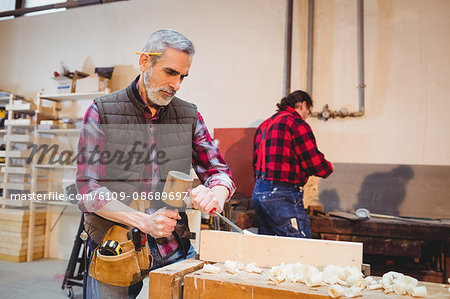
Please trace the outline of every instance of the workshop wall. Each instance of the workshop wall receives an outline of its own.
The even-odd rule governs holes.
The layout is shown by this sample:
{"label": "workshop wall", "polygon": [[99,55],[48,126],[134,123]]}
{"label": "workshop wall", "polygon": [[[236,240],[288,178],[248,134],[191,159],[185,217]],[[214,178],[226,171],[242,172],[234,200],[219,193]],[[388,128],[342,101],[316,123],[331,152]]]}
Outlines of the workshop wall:
{"label": "workshop wall", "polygon": [[[32,97],[41,89],[51,91],[53,87],[51,76],[62,60],[73,70],[92,72],[95,66],[116,66],[112,86],[114,90],[125,87],[138,73],[135,51],[139,50],[150,33],[159,28],[172,28],[184,33],[194,41],[197,51],[189,76],[179,93],[180,97],[197,104],[210,129],[225,127],[254,127],[275,111],[275,103],[282,97],[285,19],[285,1],[253,0],[212,1],[204,0],[186,1],[135,0],[117,3],[79,8],[53,14],[19,18],[14,20],[0,22],[1,50],[0,64],[2,68],[0,75],[1,88]],[[445,82],[449,78],[450,20],[447,16],[450,11],[450,2],[443,0],[393,0],[389,1],[365,1],[365,45],[366,113],[364,117],[355,119],[333,119],[325,122],[314,119],[308,120],[315,132],[320,149],[334,162],[450,165],[450,140],[446,131],[450,127],[446,115],[450,108],[450,85]],[[356,1],[334,0],[315,0],[313,87],[313,96],[316,111],[327,103],[333,111],[345,107],[351,111],[358,110],[356,32]],[[296,0],[294,12],[293,89],[306,89],[307,0]],[[78,109],[82,112],[89,103],[81,103]]]}
{"label": "workshop wall", "polygon": [[[71,69],[92,73],[95,67],[115,66],[112,84],[113,91],[124,87],[138,74],[136,51],[140,50],[150,33],[161,28],[171,28],[182,32],[194,41],[197,51],[189,76],[183,84],[179,96],[198,105],[211,132],[214,128],[253,127],[272,114],[283,92],[284,41],[286,2],[266,0],[235,0],[221,1],[199,0],[134,0],[103,5],[84,7],[53,14],[19,18],[0,22],[0,88],[34,98],[39,90],[53,91],[52,72],[59,69],[59,61],[64,61]],[[366,113],[363,118],[343,119],[332,119],[326,122],[308,119],[316,135],[319,147],[330,161],[348,163],[419,164],[450,165],[450,146],[448,112],[450,108],[448,79],[450,75],[450,35],[448,31],[450,27],[450,0],[380,0],[365,2],[365,45]],[[356,1],[340,0],[315,0],[313,94],[316,112],[327,103],[333,111],[345,107],[352,111],[358,110],[356,32]],[[295,0],[294,21],[293,76],[292,89],[306,89],[307,11],[307,0]],[[60,245],[52,243],[51,257],[68,258],[71,246]],[[70,236],[63,243],[71,242],[73,234],[67,234],[63,226],[56,226],[52,236]],[[62,217],[61,223],[73,223],[76,228],[79,222],[72,213]],[[78,117],[82,115],[89,102],[79,102]]]}
{"label": "workshop wall", "polygon": [[172,0],[134,0],[103,5],[84,7],[53,14],[19,18],[14,20],[0,22],[0,29],[2,41],[0,46],[2,70],[0,74],[1,88],[34,97],[41,88],[52,91],[53,85],[51,76],[59,67],[60,61],[64,61],[71,69],[92,73],[95,66],[115,66],[112,84],[113,89],[125,88],[138,73],[138,56],[135,52],[140,50],[151,33],[162,28],[170,28],[181,32],[190,38],[196,46],[196,53],[189,76],[184,82],[178,96],[197,104],[212,132],[212,127],[255,126],[255,121],[266,116],[268,110],[263,103],[270,103],[279,98],[282,92],[285,5],[283,1],[238,0],[222,1],[196,0],[192,1]]}
{"label": "workshop wall", "polygon": [[[308,121],[313,128],[321,151],[333,162],[358,163],[444,165],[450,165],[450,140],[448,132],[450,125],[447,114],[450,108],[449,94],[450,62],[450,18],[450,2],[443,0],[396,0],[390,1],[381,0],[377,1],[364,1],[364,30],[366,102],[363,118],[343,119],[331,119],[325,122],[313,118]],[[324,105],[328,104],[331,110],[339,110],[344,107],[351,111],[358,111],[358,84],[356,22],[356,1],[336,0],[321,0],[315,2],[313,80],[312,96],[315,103],[314,111],[321,111]],[[294,46],[293,88],[306,88],[306,78],[307,0],[296,6]]]}

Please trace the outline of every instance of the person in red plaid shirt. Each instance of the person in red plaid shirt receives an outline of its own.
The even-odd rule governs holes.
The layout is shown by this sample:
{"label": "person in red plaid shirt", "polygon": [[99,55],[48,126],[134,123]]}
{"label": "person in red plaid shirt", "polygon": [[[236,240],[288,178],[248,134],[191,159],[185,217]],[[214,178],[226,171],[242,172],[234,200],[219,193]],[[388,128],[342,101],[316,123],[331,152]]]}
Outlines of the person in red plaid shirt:
{"label": "person in red plaid shirt", "polygon": [[257,129],[254,140],[254,158],[253,162],[256,179],[252,200],[259,222],[259,234],[307,238],[311,238],[311,233],[309,219],[304,210],[302,188],[310,176],[328,177],[333,171],[333,166],[318,149],[313,132],[305,119],[310,114],[313,103],[310,97],[306,92],[298,90],[285,97],[277,105],[279,111],[262,123]]}
{"label": "person in red plaid shirt", "polygon": [[[154,268],[195,256],[195,251],[189,241],[189,232],[186,214],[173,209],[153,207],[153,202],[144,212],[135,210],[128,206],[131,202],[113,199],[137,194],[154,194],[163,183],[163,174],[167,175],[167,171],[176,169],[163,169],[164,165],[154,162],[144,164],[136,163],[122,171],[117,163],[100,163],[102,154],[126,153],[134,150],[129,142],[136,144],[153,144],[158,142],[165,144],[168,153],[173,153],[172,165],[187,161],[188,170],[191,164],[202,184],[191,191],[192,207],[207,213],[214,209],[221,213],[225,202],[229,200],[235,190],[235,186],[231,179],[231,172],[209,134],[202,117],[194,105],[175,97],[184,78],[188,75],[194,50],[192,42],[180,33],[170,30],[159,30],[152,34],[144,46],[139,58],[139,68],[141,73],[127,88],[94,100],[86,112],[78,146],[79,153],[91,153],[98,154],[98,163],[90,163],[88,158],[77,162],[77,178],[76,185],[79,194],[92,195],[79,202],[78,206],[85,214],[85,229],[89,236],[89,248],[94,251],[109,227],[115,223],[137,228],[146,234],[150,250],[154,260]],[[136,298],[142,287],[142,281],[129,287],[124,287],[103,283],[89,276],[87,282],[87,298]],[[151,130],[162,130],[161,125],[173,125],[182,124],[191,128],[186,132],[177,132],[160,137]],[[127,127],[133,124],[138,127],[143,125],[151,132],[144,135]],[[187,151],[176,151],[179,147],[188,145]],[[148,136],[147,140],[140,139],[141,136]]]}

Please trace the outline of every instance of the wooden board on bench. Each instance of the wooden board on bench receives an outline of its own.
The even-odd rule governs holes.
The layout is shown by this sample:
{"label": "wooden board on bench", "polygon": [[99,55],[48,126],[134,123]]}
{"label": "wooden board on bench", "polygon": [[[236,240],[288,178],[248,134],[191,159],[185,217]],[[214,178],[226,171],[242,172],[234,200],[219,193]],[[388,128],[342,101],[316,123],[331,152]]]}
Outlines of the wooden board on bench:
{"label": "wooden board on bench", "polygon": [[299,262],[303,264],[314,266],[325,266],[330,264],[343,267],[348,266],[354,266],[361,270],[363,250],[363,243],[305,239],[273,236],[257,235],[245,235],[231,232],[202,230],[201,234],[200,255],[200,260],[215,262],[224,262],[228,260],[238,261],[245,264],[254,263],[260,267],[270,267],[278,265],[282,262],[289,263],[294,263]]}

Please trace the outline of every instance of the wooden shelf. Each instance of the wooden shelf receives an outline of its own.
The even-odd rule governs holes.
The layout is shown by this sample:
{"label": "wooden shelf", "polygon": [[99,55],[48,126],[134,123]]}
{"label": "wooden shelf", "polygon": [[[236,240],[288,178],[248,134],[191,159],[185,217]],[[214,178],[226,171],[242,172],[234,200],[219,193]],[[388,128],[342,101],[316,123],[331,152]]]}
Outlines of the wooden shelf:
{"label": "wooden shelf", "polygon": [[7,182],[9,183],[4,183],[2,184],[4,188],[8,189],[17,190],[26,191],[28,190],[29,192],[31,185],[28,183],[21,183]]}
{"label": "wooden shelf", "polygon": [[99,92],[79,93],[55,94],[41,94],[40,97],[41,99],[45,99],[59,102],[60,101],[69,101],[84,100],[93,99],[107,94],[106,90],[103,92]]}
{"label": "wooden shelf", "polygon": [[12,134],[10,135],[6,135],[4,138],[5,141],[8,141],[16,143],[32,143],[33,141],[33,136],[24,134],[21,135],[17,134]]}
{"label": "wooden shelf", "polygon": [[9,126],[26,127],[34,126],[35,125],[35,121],[32,119],[15,119],[13,120],[5,120],[5,125]]}
{"label": "wooden shelf", "polygon": [[29,206],[29,201],[27,200],[12,200],[8,198],[2,197],[0,199],[0,205],[4,205],[14,207],[25,207]]}
{"label": "wooden shelf", "polygon": [[35,165],[34,167],[38,168],[55,169],[76,169],[76,166],[72,165]]}
{"label": "wooden shelf", "polygon": [[77,128],[73,129],[37,129],[36,132],[41,133],[59,134],[60,133],[78,133],[82,130],[80,129],[76,129]]}
{"label": "wooden shelf", "polygon": [[23,113],[30,114],[34,114],[36,109],[36,105],[32,103],[26,103],[22,104],[12,104],[6,105],[5,109],[8,111],[18,112]]}
{"label": "wooden shelf", "polygon": [[[30,155],[31,151],[29,150],[20,151],[18,150],[11,150],[13,151],[8,151],[8,158],[13,158],[28,159]],[[1,154],[0,156],[1,158]]]}
{"label": "wooden shelf", "polygon": [[[3,172],[7,172],[11,174],[30,174],[30,170],[29,168],[21,167],[5,167],[5,168],[0,171]],[[4,164],[1,166],[5,166]]]}

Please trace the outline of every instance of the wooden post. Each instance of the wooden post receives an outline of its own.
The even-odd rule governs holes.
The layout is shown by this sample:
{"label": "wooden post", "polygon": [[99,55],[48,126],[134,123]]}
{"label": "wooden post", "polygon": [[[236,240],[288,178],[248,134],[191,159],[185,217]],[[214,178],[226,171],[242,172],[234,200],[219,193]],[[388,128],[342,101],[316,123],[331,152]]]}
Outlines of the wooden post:
{"label": "wooden post", "polygon": [[33,202],[34,201],[30,201],[30,209],[28,233],[27,256],[27,262],[29,262],[33,261],[34,245],[34,240],[35,214],[35,206]]}
{"label": "wooden post", "polygon": [[450,283],[450,238],[447,238],[445,245],[445,249],[444,250],[445,254],[444,269],[444,279],[443,283]]}

